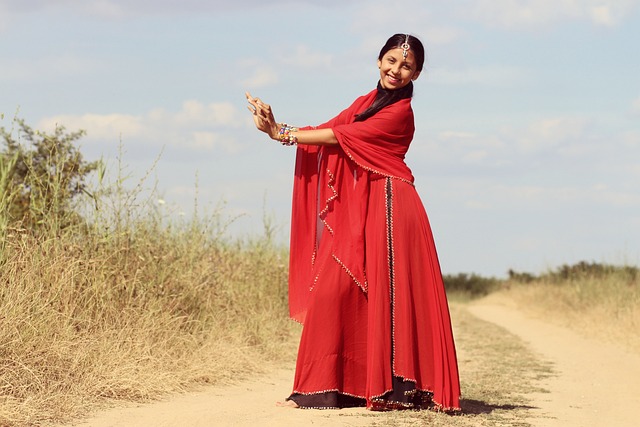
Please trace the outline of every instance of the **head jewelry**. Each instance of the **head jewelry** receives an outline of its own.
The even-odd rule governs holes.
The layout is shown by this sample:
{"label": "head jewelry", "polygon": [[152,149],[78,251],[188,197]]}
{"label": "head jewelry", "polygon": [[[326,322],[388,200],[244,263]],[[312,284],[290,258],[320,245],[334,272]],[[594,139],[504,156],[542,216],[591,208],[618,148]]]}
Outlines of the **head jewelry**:
{"label": "head jewelry", "polygon": [[403,51],[402,56],[403,54],[403,59],[406,59],[408,54],[409,49],[410,51],[410,46],[408,42],[409,40],[409,35],[406,35],[404,43],[399,47],[403,49]]}

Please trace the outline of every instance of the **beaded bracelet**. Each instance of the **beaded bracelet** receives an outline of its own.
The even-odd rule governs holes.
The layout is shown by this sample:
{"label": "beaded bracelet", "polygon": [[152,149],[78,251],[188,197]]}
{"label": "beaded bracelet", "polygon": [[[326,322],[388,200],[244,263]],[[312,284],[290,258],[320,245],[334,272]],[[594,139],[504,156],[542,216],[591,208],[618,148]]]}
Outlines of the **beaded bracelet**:
{"label": "beaded bracelet", "polygon": [[290,132],[297,131],[297,129],[288,125],[285,123],[281,123],[280,128],[278,134],[278,138],[279,142],[283,145],[288,146],[297,145],[298,141],[297,137]]}

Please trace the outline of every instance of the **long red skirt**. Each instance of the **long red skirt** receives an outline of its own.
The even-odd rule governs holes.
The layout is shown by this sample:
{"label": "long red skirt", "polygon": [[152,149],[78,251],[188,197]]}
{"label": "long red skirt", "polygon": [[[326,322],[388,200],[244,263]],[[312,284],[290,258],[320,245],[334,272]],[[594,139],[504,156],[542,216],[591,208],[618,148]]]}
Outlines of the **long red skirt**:
{"label": "long red skirt", "polygon": [[402,181],[379,176],[371,182],[365,232],[368,293],[363,292],[337,262],[330,258],[316,261],[324,264],[314,287],[306,316],[299,349],[293,392],[289,398],[303,408],[336,408],[352,406],[366,406],[372,409],[431,408],[446,410],[458,410],[460,390],[457,364],[449,311],[433,237],[425,210],[414,187]]}

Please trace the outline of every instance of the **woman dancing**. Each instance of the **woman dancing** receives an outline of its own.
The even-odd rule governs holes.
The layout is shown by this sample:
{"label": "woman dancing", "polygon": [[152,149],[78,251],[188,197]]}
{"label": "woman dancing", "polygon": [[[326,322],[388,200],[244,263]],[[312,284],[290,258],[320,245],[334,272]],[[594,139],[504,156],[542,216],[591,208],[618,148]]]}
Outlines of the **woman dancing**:
{"label": "woman dancing", "polygon": [[414,134],[414,116],[411,105],[413,84],[422,71],[425,55],[422,43],[413,35],[397,34],[388,39],[378,55],[380,78],[376,89],[356,99],[352,105],[327,122],[315,127],[295,127],[276,122],[270,106],[247,92],[246,96],[257,128],[281,144],[297,146],[293,195],[290,252],[289,290],[290,316],[304,325],[299,348],[292,394],[286,399],[286,405],[304,408],[336,408],[363,406],[373,410],[416,409],[458,410],[460,390],[456,356],[449,311],[435,245],[426,212],[414,186],[414,178],[404,159]]}

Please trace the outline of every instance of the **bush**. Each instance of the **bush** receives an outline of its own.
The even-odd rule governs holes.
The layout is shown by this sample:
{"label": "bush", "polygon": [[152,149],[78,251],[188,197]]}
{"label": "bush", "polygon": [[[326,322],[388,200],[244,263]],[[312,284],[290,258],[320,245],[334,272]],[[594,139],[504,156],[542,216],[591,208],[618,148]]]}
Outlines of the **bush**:
{"label": "bush", "polygon": [[466,295],[472,298],[482,297],[496,290],[499,284],[499,280],[494,278],[485,278],[474,273],[470,274],[462,273],[455,275],[447,275],[443,276],[445,286],[447,293],[457,293]]}
{"label": "bush", "polygon": [[34,130],[21,119],[15,119],[14,123],[18,126],[18,137],[14,137],[13,130],[7,131],[4,127],[0,127],[0,136],[4,144],[4,149],[0,154],[0,207],[2,211],[0,215],[5,223],[20,223],[23,227],[32,228],[49,224],[59,228],[64,228],[81,219],[75,213],[72,202],[76,196],[87,191],[85,181],[88,175],[97,169],[99,162],[86,162],[79,150],[74,144],[84,135],[85,131],[67,132],[63,126],[58,127],[50,134]]}
{"label": "bush", "polygon": [[573,265],[569,265],[565,264],[540,276],[540,277],[558,283],[573,280],[578,280],[587,278],[591,278],[595,279],[609,277],[615,275],[625,276],[632,281],[636,281],[639,275],[639,271],[637,267],[631,266],[617,266],[609,264],[581,261]]}
{"label": "bush", "polygon": [[628,265],[620,266],[603,263],[581,261],[571,265],[565,264],[537,275],[526,272],[517,272],[513,270],[508,271],[509,281],[520,283],[529,283],[541,281],[558,284],[563,284],[578,280],[591,279],[603,279],[615,276],[624,279],[630,283],[636,283],[640,277],[640,268]]}

